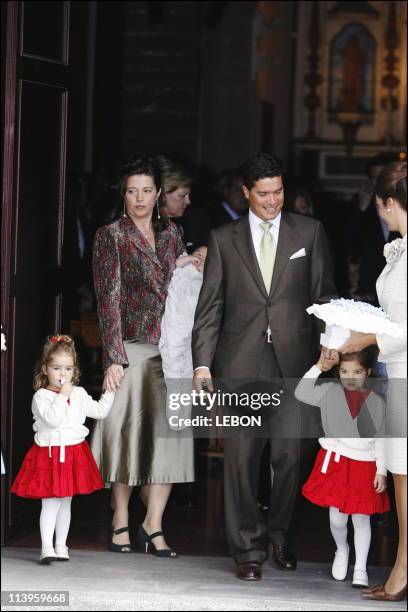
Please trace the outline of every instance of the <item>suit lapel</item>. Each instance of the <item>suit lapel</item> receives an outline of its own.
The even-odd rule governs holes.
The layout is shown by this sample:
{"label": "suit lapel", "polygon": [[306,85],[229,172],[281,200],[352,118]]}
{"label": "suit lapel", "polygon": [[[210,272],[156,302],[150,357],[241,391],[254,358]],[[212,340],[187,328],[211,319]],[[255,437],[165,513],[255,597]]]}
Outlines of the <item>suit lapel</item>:
{"label": "suit lapel", "polygon": [[277,249],[270,292],[271,297],[279,284],[280,280],[289,261],[289,257],[293,254],[295,236],[293,220],[282,211],[281,221],[280,224]]}
{"label": "suit lapel", "polygon": [[248,216],[247,216],[236,223],[232,240],[239,255],[251,274],[263,295],[267,298],[267,292],[263,280],[253,244]]}
{"label": "suit lapel", "polygon": [[169,250],[173,245],[169,237],[169,232],[164,230],[156,233],[156,253],[151,249],[152,253],[155,257],[154,261],[161,266],[164,261]]}
{"label": "suit lapel", "polygon": [[161,264],[156,253],[157,252],[158,253],[161,246],[160,239],[161,231],[156,239],[156,252],[152,248],[149,243],[145,240],[143,236],[134,223],[127,217],[121,217],[121,224],[124,229],[128,235],[131,239],[136,248],[149,258],[152,262],[161,267]]}

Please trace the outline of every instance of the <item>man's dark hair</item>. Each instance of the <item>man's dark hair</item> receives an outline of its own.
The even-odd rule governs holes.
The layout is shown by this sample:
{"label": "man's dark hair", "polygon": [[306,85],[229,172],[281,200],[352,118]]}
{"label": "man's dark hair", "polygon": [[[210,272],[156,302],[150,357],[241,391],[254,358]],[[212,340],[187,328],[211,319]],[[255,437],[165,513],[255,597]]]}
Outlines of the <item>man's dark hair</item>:
{"label": "man's dark hair", "polygon": [[242,179],[241,173],[240,172],[240,168],[233,168],[235,169],[227,170],[225,173],[225,190],[230,190],[232,187],[233,183],[235,179]]}
{"label": "man's dark hair", "polygon": [[244,185],[250,190],[258,180],[265,178],[270,178],[282,176],[283,172],[283,167],[281,161],[274,155],[263,153],[258,153],[258,154],[250,158],[243,163],[240,169],[240,174],[242,177]]}

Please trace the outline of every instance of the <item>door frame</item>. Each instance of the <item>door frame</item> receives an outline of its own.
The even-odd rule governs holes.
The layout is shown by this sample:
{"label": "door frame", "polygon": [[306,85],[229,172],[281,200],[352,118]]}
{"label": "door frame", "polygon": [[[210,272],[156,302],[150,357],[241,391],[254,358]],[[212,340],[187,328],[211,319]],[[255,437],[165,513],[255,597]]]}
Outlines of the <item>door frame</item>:
{"label": "door frame", "polygon": [[[4,60],[2,68],[2,176],[3,182],[1,236],[1,322],[6,338],[7,350],[1,354],[1,445],[6,465],[6,475],[1,477],[1,545],[5,544],[10,537],[15,537],[24,524],[24,520],[33,521],[28,510],[20,513],[17,521],[12,521],[10,488],[15,471],[11,460],[13,444],[13,427],[14,393],[13,384],[15,369],[16,353],[14,343],[15,331],[15,296],[26,288],[26,281],[19,276],[16,258],[16,246],[19,203],[20,157],[21,94],[23,81],[55,83],[64,90],[61,106],[60,141],[59,189],[56,210],[58,216],[57,267],[52,275],[56,283],[61,265],[63,230],[67,144],[69,71],[70,1],[63,1],[63,24],[61,36],[62,62],[56,62],[24,53],[23,38],[24,2],[8,1],[2,4],[2,48]],[[55,331],[59,328],[61,320],[61,295],[56,292],[53,313]],[[52,76],[48,82],[46,74]]]}

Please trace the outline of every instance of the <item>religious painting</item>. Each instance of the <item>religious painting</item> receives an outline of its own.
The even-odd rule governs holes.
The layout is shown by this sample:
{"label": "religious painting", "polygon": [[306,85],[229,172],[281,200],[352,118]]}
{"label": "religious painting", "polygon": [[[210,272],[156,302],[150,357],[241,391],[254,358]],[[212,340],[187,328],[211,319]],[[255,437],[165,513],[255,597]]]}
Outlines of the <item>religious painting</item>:
{"label": "religious painting", "polygon": [[375,41],[372,35],[363,25],[354,23],[348,25],[332,40],[330,54],[329,113],[370,114],[374,112],[374,75]]}

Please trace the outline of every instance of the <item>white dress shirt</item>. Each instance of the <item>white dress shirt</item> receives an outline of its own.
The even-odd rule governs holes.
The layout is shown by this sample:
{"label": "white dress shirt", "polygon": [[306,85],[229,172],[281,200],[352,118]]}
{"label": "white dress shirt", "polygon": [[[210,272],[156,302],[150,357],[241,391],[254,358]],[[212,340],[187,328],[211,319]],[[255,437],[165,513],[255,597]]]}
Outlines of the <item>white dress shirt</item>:
{"label": "white dress shirt", "polygon": [[[260,224],[266,222],[253,213],[251,209],[249,211],[249,221],[251,234],[254,247],[259,266],[260,264],[260,255],[261,243],[264,231]],[[278,241],[281,218],[281,211],[274,220],[269,222],[272,226],[272,234],[274,238],[276,246],[277,248]]]}

